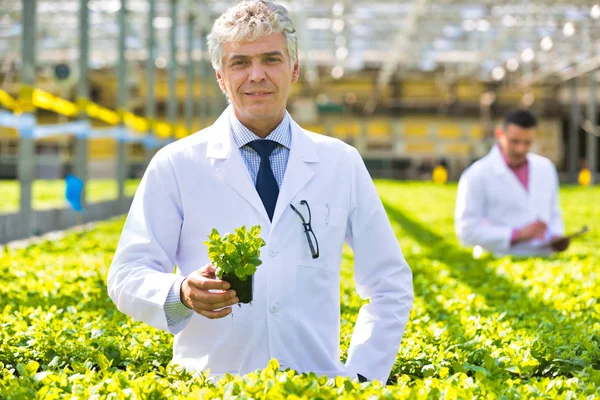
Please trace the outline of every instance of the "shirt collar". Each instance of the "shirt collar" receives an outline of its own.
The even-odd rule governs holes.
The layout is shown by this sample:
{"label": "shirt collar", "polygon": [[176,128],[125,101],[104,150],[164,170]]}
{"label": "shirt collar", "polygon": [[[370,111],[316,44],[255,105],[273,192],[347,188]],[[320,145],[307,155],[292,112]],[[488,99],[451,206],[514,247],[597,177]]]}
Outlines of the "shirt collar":
{"label": "shirt collar", "polygon": [[[239,121],[232,110],[230,113],[230,124],[234,141],[239,148],[240,148],[255,140],[262,140]],[[291,142],[291,130],[289,113],[286,111],[282,120],[274,130],[265,138],[276,142],[289,149]]]}

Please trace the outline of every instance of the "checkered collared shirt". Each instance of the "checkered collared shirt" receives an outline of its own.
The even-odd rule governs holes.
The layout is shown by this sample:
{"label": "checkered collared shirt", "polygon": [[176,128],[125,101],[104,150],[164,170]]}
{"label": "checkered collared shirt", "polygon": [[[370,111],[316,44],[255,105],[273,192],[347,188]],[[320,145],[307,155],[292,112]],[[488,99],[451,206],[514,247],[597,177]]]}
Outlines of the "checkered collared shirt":
{"label": "checkered collared shirt", "polygon": [[[269,158],[274,175],[279,187],[281,187],[287,164],[291,143],[291,127],[289,114],[286,112],[281,122],[265,139],[275,141],[279,144],[271,154]],[[235,116],[232,111],[230,114],[230,123],[234,141],[238,147],[247,166],[254,184],[256,184],[256,180],[261,159],[258,153],[247,144],[253,141],[262,139],[256,135],[241,123]]]}

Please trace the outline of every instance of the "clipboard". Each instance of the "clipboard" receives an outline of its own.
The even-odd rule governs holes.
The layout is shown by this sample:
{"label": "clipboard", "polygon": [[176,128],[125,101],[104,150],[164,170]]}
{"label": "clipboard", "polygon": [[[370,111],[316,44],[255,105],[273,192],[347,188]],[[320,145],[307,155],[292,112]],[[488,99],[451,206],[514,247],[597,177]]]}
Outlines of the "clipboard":
{"label": "clipboard", "polygon": [[565,236],[556,238],[553,239],[544,244],[544,246],[551,246],[565,239],[569,239],[570,240],[574,238],[578,237],[584,234],[589,230],[587,226],[584,225],[580,230]]}

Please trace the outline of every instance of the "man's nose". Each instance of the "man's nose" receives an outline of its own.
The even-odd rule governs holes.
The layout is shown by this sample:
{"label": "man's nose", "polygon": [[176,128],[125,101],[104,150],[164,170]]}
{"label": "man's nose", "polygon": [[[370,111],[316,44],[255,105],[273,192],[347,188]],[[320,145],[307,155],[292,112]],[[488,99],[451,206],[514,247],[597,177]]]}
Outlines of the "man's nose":
{"label": "man's nose", "polygon": [[261,82],[265,80],[266,80],[266,76],[264,66],[259,62],[253,62],[250,68],[249,75],[249,80],[255,82]]}

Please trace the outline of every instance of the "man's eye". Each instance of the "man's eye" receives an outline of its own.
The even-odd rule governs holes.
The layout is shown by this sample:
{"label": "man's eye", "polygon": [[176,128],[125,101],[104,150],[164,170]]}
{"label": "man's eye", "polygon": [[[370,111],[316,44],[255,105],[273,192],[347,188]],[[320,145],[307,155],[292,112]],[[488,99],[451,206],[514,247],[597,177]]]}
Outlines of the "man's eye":
{"label": "man's eye", "polygon": [[270,57],[266,60],[269,62],[279,62],[279,58],[277,57]]}
{"label": "man's eye", "polygon": [[237,66],[245,64],[245,61],[239,60],[238,61],[234,61],[231,65],[233,66]]}

